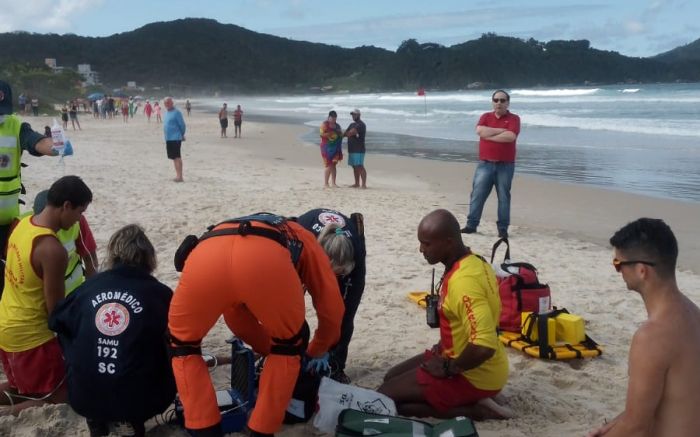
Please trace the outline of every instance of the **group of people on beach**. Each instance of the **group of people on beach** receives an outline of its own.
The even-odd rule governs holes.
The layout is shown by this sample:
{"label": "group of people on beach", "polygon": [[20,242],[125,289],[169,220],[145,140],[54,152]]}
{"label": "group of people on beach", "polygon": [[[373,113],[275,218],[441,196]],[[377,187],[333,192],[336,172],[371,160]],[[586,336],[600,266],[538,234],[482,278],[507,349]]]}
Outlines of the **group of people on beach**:
{"label": "group of people on beach", "polygon": [[[325,208],[313,209],[291,218],[265,212],[221,221],[199,237],[188,236],[176,253],[176,268],[182,271],[175,293],[153,276],[158,254],[141,227],[130,224],[116,231],[108,241],[104,271],[97,268],[96,246],[83,216],[94,195],[79,176],[63,176],[35,200],[34,211],[21,216],[18,193],[9,188],[21,185],[20,160],[23,150],[35,155],[57,156],[51,142],[13,114],[11,87],[0,80],[0,136],[13,140],[7,167],[0,170],[0,244],[7,248],[0,302],[0,359],[7,381],[0,385],[0,402],[10,414],[45,402],[67,402],[85,418],[91,435],[145,435],[145,420],[169,407],[177,391],[184,410],[185,426],[195,435],[222,436],[221,416],[202,349],[202,340],[221,316],[233,333],[266,359],[259,381],[257,402],[247,423],[251,436],[270,436],[279,430],[301,371],[325,373],[340,382],[351,383],[345,371],[349,344],[366,280],[364,216]],[[509,95],[500,89],[492,95],[494,109],[480,118],[475,132],[480,136],[480,163],[475,176],[471,210],[465,229],[451,212],[440,208],[425,215],[417,225],[418,248],[429,264],[444,264],[436,313],[440,340],[430,349],[388,370],[378,391],[393,399],[400,415],[444,418],[466,415],[476,419],[505,419],[513,416],[499,396],[509,377],[508,357],[497,333],[501,304],[496,276],[490,265],[464,243],[462,234],[475,232],[480,216],[479,196],[487,196],[495,184],[499,198],[498,236],[508,238],[509,208],[501,210],[501,194],[509,190],[520,119],[508,111]],[[640,293],[649,317],[634,336],[630,350],[627,403],[621,415],[590,432],[589,436],[694,436],[700,434],[700,417],[693,411],[700,398],[700,309],[678,289],[675,277],[678,244],[669,226],[661,220],[642,218],[625,225],[609,239],[614,251],[613,265],[629,289]],[[360,110],[352,111],[355,124],[343,132],[335,122],[334,110],[321,128],[323,162],[336,163],[342,137],[360,139]],[[184,120],[170,97],[165,99],[164,134],[169,158],[175,160],[185,136]],[[309,292],[319,322],[313,336],[305,320],[304,291]],[[334,173],[327,164],[326,184]],[[360,171],[355,184],[365,185]]]}
{"label": "group of people on beach", "polygon": [[327,118],[320,126],[320,135],[321,141],[320,145],[321,155],[324,165],[324,188],[338,188],[336,179],[337,173],[337,163],[343,160],[342,146],[343,138],[348,137],[348,164],[353,167],[354,183],[351,187],[366,189],[367,172],[364,166],[366,126],[361,119],[361,113],[360,109],[355,109],[350,113],[353,121],[344,132],[337,122],[337,114],[335,110],[330,111]]}
{"label": "group of people on beach", "polygon": [[[222,107],[218,113],[218,117],[221,129],[220,134],[221,138],[227,138],[228,119],[229,115],[228,110],[227,103],[224,103]],[[234,122],[234,138],[242,138],[242,133],[241,129],[242,127],[242,122],[243,112],[240,104],[236,108],[232,114]]]}

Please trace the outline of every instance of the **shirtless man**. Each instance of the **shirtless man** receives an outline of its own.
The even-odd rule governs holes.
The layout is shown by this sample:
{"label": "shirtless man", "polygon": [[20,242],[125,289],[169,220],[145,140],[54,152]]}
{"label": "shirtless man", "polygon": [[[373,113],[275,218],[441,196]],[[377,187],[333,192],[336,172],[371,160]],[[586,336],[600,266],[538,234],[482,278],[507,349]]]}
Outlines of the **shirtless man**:
{"label": "shirtless man", "polygon": [[661,436],[688,437],[700,435],[700,416],[697,412],[700,397],[700,309],[678,289],[675,276],[675,269],[678,252],[677,242],[669,226],[659,219],[641,218],[625,226],[614,234],[610,241],[614,249],[613,267],[621,274],[629,290],[637,291],[643,299],[648,315],[647,321],[641,325],[633,337],[629,355],[629,378],[625,410],[615,419],[590,433],[588,437],[643,436]]}

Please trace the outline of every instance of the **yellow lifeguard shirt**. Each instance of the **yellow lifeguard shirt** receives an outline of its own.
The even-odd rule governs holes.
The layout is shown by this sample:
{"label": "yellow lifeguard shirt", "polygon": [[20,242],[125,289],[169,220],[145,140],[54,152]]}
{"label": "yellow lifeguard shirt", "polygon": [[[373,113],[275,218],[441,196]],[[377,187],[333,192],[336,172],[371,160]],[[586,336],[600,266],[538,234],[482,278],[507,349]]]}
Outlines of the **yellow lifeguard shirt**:
{"label": "yellow lifeguard shirt", "polygon": [[443,354],[451,358],[457,358],[470,343],[496,350],[494,355],[480,366],[462,373],[474,387],[484,390],[500,390],[506,385],[509,371],[507,355],[502,344],[498,339],[497,328],[501,310],[501,305],[496,278],[491,266],[474,254],[469,254],[455,263],[445,275],[440,292],[439,311],[441,344],[443,348]]}
{"label": "yellow lifeguard shirt", "polygon": [[48,317],[43,287],[43,281],[36,273],[31,263],[31,258],[36,238],[50,236],[57,238],[56,234],[49,228],[34,225],[32,221],[33,216],[29,216],[22,219],[12,232],[8,241],[6,266],[5,267],[5,283],[2,296],[0,300],[0,348],[7,352],[23,352],[39,346],[54,338],[54,333],[48,329]]}

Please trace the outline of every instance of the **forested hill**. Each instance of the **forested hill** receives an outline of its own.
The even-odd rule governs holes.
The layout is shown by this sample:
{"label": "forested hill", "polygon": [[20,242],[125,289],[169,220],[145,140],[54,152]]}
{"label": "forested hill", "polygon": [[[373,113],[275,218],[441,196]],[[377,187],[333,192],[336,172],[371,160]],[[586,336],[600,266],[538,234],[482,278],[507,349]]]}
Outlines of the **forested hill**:
{"label": "forested hill", "polygon": [[683,46],[678,47],[674,49],[655,56],[654,59],[670,62],[685,61],[700,61],[700,39]]}
{"label": "forested hill", "polygon": [[329,45],[299,41],[253,32],[238,26],[207,19],[183,19],[169,22],[153,23],[132,31],[100,38],[71,35],[37,34],[18,32],[0,34],[0,67],[17,63],[39,65],[47,58],[56,58],[59,65],[73,68],[80,63],[88,63],[98,72],[103,83],[109,86],[123,86],[128,81],[136,81],[137,85],[172,87],[184,86],[193,91],[245,91],[249,92],[306,91],[315,87],[332,86],[334,90],[369,91],[414,90],[419,86],[442,89],[462,89],[477,83],[489,86],[546,86],[591,83],[700,81],[700,60],[673,60],[650,58],[629,58],[614,52],[593,49],[587,40],[542,42],[487,34],[478,39],[449,47],[407,40],[394,52],[370,46],[347,49]]}

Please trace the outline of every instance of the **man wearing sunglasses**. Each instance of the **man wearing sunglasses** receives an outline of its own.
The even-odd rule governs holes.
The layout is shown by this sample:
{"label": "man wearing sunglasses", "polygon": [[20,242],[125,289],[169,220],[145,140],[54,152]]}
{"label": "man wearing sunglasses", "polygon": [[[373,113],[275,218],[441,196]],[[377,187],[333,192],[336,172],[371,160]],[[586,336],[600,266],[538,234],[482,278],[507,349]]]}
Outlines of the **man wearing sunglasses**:
{"label": "man wearing sunglasses", "polygon": [[641,436],[663,436],[688,437],[700,435],[700,417],[697,413],[700,398],[700,309],[680,291],[676,282],[675,271],[678,248],[674,234],[666,223],[658,219],[641,218],[625,226],[614,234],[610,241],[614,249],[613,267],[621,274],[628,289],[638,292],[643,299],[648,316],[632,338],[629,355],[629,378],[625,410],[618,417],[590,433],[588,437]]}
{"label": "man wearing sunglasses", "polygon": [[520,130],[520,117],[508,111],[510,95],[504,90],[496,90],[492,95],[493,112],[484,113],[477,122],[476,132],[479,137],[479,163],[474,174],[469,213],[466,226],[460,232],[470,234],[476,232],[485,203],[494,185],[498,199],[498,218],[497,225],[499,238],[508,238],[508,229],[510,222],[510,191],[515,168],[516,140]]}

